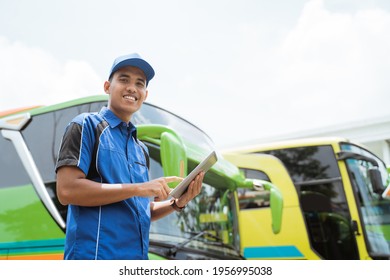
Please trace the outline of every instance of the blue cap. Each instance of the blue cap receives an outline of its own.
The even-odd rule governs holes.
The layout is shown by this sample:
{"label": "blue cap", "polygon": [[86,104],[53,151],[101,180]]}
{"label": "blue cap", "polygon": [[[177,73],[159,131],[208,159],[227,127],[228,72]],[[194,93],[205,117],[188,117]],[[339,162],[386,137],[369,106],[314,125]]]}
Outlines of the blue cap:
{"label": "blue cap", "polygon": [[113,74],[113,73],[122,68],[128,66],[132,66],[136,67],[140,69],[144,72],[146,79],[146,85],[148,85],[149,81],[153,78],[155,74],[154,70],[150,64],[143,59],[142,59],[140,55],[136,53],[131,53],[133,54],[124,55],[117,58],[114,61],[109,74],[110,79]]}

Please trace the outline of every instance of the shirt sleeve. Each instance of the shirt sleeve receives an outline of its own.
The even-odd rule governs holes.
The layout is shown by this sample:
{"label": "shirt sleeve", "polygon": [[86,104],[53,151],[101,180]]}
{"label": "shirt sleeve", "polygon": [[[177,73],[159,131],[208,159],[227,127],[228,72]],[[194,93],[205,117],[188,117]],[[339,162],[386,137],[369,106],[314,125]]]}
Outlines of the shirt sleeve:
{"label": "shirt sleeve", "polygon": [[90,140],[94,138],[93,137],[90,131],[84,121],[81,123],[75,122],[71,122],[67,127],[63,137],[58,155],[57,163],[55,169],[56,173],[60,167],[67,166],[75,166],[81,169],[85,175],[87,175],[91,162],[93,147],[93,141]]}

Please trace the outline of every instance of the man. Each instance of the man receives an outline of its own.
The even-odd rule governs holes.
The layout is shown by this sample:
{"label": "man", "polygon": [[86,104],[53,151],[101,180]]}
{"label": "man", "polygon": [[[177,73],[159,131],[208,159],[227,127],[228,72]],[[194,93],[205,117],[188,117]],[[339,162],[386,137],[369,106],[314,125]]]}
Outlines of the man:
{"label": "man", "polygon": [[150,181],[146,161],[147,148],[142,142],[138,141],[135,128],[131,122],[132,115],[139,110],[148,95],[147,85],[154,75],[153,67],[136,53],[116,58],[113,64],[108,79],[104,84],[104,90],[109,96],[108,107],[103,107],[99,113],[87,113],[79,115],[69,124],[63,137],[56,166],[57,178],[57,193],[59,201],[68,207],[66,238],[64,259],[148,259],[148,254],[150,222],[163,217],[175,211],[180,211],[192,199],[200,193],[204,173],[199,174],[191,183],[187,192],[178,199],[167,200],[170,189],[166,183],[183,180],[179,177],[163,177]]}

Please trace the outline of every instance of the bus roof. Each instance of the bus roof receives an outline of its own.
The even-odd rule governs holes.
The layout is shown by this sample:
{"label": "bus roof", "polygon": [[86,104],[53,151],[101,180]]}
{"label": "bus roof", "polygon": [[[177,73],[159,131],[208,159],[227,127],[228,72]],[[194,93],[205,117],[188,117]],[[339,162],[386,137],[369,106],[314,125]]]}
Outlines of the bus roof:
{"label": "bus roof", "polygon": [[266,143],[263,143],[245,146],[237,147],[238,148],[225,149],[222,153],[233,153],[237,152],[244,153],[249,153],[261,151],[274,150],[278,149],[291,148],[305,146],[315,146],[322,145],[337,144],[341,142],[352,143],[349,139],[341,137],[317,137],[315,138],[301,138],[288,140],[284,140]]}
{"label": "bus roof", "polygon": [[34,105],[36,106],[31,106],[16,108],[8,110],[2,111],[0,113],[0,118],[16,114],[20,113],[24,113],[25,112],[30,111],[37,108],[42,107],[41,105]]}

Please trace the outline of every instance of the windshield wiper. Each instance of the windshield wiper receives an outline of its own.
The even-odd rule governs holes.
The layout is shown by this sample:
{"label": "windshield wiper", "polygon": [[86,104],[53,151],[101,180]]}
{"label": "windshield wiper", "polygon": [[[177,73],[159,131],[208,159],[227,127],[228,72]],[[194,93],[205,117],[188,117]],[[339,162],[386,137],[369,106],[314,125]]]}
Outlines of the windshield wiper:
{"label": "windshield wiper", "polygon": [[232,246],[228,244],[223,243],[222,239],[218,236],[212,234],[205,230],[198,232],[186,232],[188,233],[194,235],[185,241],[178,244],[169,249],[167,255],[170,256],[175,256],[178,250],[179,250],[192,241],[197,239],[201,237],[210,237],[214,239],[216,240],[214,241],[210,241],[205,238],[201,240],[208,244],[223,246],[224,247],[233,250],[237,253],[237,255],[243,258],[239,252]]}
{"label": "windshield wiper", "polygon": [[167,255],[170,256],[175,256],[178,250],[186,245],[192,241],[204,235],[208,235],[209,233],[206,231],[202,231],[189,238],[185,241],[178,244],[169,249]]}

